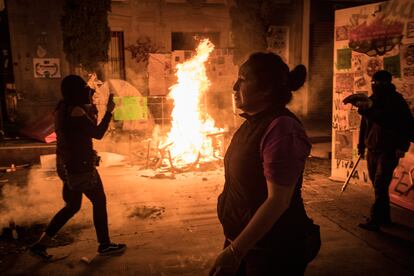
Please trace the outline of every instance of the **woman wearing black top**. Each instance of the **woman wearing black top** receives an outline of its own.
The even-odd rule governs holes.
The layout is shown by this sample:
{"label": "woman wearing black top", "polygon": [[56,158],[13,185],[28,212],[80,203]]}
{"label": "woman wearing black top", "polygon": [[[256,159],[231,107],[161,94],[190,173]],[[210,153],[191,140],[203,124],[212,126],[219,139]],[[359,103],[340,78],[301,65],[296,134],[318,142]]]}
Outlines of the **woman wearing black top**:
{"label": "woman wearing black top", "polygon": [[55,127],[57,138],[56,160],[57,172],[63,183],[63,197],[65,205],[53,218],[39,240],[30,249],[32,253],[47,260],[51,258],[46,249],[49,242],[70,218],[80,210],[83,193],[93,204],[93,217],[97,238],[99,244],[98,251],[99,255],[108,255],[122,252],[126,249],[126,244],[115,244],[110,241],[108,227],[106,203],[106,198],[101,180],[96,168],[98,161],[98,157],[93,149],[92,138],[101,139],[108,127],[115,106],[111,95],[108,101],[106,112],[101,122],[97,125],[97,111],[92,102],[93,91],[82,78],[76,75],[69,75],[62,80],[61,89],[63,98],[57,106],[55,114]]}

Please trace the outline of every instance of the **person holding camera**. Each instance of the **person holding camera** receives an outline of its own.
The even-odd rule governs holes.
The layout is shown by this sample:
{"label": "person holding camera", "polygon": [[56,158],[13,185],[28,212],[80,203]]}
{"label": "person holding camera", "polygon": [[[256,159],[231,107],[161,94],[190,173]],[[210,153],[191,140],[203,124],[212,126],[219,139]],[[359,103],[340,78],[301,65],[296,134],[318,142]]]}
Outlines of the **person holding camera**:
{"label": "person holding camera", "polygon": [[93,219],[98,242],[98,254],[103,255],[109,255],[123,252],[126,248],[126,244],[118,244],[111,242],[109,235],[105,194],[101,179],[96,168],[99,164],[99,158],[93,147],[92,138],[101,139],[108,128],[115,105],[111,94],[108,100],[107,109],[102,121],[97,125],[97,109],[93,104],[92,97],[94,92],[80,76],[70,74],[61,81],[61,90],[63,99],[59,102],[55,112],[55,129],[57,136],[56,162],[57,172],[63,183],[63,198],[66,205],[54,216],[38,241],[29,248],[32,253],[46,260],[53,257],[47,253],[47,246],[50,241],[69,219],[73,217],[80,209],[83,193],[93,204]]}
{"label": "person holding camera", "polygon": [[362,115],[359,138],[358,153],[363,159],[367,148],[367,165],[370,179],[373,185],[375,193],[375,200],[371,210],[370,218],[365,222],[359,224],[359,227],[371,231],[379,231],[382,226],[384,227],[392,225],[390,213],[390,207],[389,188],[392,178],[394,169],[397,167],[400,158],[404,157],[410,146],[410,139],[412,142],[414,129],[413,118],[411,112],[407,103],[401,94],[396,91],[396,87],[392,83],[392,76],[388,71],[382,70],[377,72],[373,75],[371,84],[373,94],[369,97],[364,98],[349,102],[358,108],[358,112]]}

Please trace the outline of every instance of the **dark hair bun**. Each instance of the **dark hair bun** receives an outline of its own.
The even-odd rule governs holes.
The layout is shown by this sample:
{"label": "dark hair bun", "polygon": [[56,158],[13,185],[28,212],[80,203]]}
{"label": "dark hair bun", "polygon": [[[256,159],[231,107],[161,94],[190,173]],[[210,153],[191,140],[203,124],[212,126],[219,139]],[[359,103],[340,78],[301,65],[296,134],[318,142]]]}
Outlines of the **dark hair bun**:
{"label": "dark hair bun", "polygon": [[295,91],[302,87],[305,81],[307,73],[306,67],[304,65],[300,64],[301,65],[297,65],[293,70],[289,72],[289,84],[291,91]]}

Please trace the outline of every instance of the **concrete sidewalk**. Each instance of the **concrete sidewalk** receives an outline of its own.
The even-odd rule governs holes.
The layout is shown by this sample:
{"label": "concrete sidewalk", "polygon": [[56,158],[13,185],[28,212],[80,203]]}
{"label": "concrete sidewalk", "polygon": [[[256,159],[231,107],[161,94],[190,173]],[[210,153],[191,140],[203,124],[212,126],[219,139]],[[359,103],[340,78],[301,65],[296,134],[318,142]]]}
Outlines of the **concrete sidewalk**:
{"label": "concrete sidewalk", "polygon": [[[216,215],[216,203],[223,184],[223,169],[218,169],[213,171],[185,173],[176,175],[176,179],[150,179],[151,171],[140,171],[135,167],[112,167],[100,171],[106,189],[111,235],[114,241],[127,243],[128,248],[124,255],[113,257],[95,257],[97,248],[95,234],[91,220],[91,204],[84,199],[81,212],[63,230],[72,234],[75,240],[72,244],[49,249],[51,254],[71,253],[68,257],[55,263],[46,264],[25,253],[7,257],[1,260],[0,271],[1,275],[206,275],[215,257],[220,251],[223,241],[222,231]],[[380,233],[371,233],[356,226],[369,211],[374,193],[369,185],[364,186],[352,184],[344,194],[340,195],[341,183],[328,180],[330,163],[327,159],[310,158],[306,169],[303,194],[308,213],[321,228],[322,236],[322,247],[320,253],[307,269],[306,275],[414,275],[414,213],[396,207],[392,207],[392,218],[398,224]],[[33,168],[29,179],[34,179],[29,183],[49,191],[46,200],[50,201],[48,213],[44,213],[45,221],[63,205],[60,196],[61,185],[58,178],[52,173]],[[89,264],[81,260],[93,260]]]}

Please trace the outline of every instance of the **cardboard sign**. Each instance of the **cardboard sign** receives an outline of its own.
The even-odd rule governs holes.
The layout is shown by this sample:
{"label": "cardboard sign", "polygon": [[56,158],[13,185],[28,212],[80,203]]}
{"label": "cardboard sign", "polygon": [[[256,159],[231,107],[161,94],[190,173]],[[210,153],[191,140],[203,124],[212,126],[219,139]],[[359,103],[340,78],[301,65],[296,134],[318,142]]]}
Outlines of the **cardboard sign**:
{"label": "cardboard sign", "polygon": [[119,121],[132,120],[144,120],[148,118],[147,97],[129,96],[124,97],[114,97],[114,101],[116,105],[114,112],[114,119]]}

